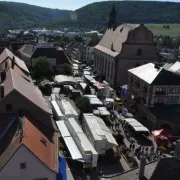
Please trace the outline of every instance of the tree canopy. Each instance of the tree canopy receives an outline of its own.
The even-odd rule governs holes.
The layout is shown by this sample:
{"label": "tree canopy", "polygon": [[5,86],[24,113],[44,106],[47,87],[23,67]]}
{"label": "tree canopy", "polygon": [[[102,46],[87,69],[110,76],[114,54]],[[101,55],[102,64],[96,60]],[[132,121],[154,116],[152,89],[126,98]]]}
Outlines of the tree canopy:
{"label": "tree canopy", "polygon": [[46,57],[38,57],[38,58],[35,63],[34,69],[33,70],[33,74],[36,79],[42,79],[44,78],[51,79],[54,73],[50,63]]}
{"label": "tree canopy", "polygon": [[61,64],[60,67],[59,72],[60,74],[72,76],[73,74],[72,68],[70,64],[64,63],[66,64]]}
{"label": "tree canopy", "polygon": [[82,97],[78,98],[75,102],[77,107],[81,112],[82,113],[92,113],[93,111],[91,103],[90,105],[90,100],[86,97]]}
{"label": "tree canopy", "polygon": [[90,28],[102,30],[103,27],[107,27],[109,15],[113,5],[115,6],[117,13],[117,20],[118,24],[127,23],[155,23],[159,24],[164,23],[180,23],[180,15],[179,11],[180,7],[180,3],[170,2],[145,1],[105,1],[101,2],[96,2],[83,7],[75,11],[77,18],[76,22],[73,20],[70,15],[64,16],[58,21],[54,23],[63,26],[82,28]]}

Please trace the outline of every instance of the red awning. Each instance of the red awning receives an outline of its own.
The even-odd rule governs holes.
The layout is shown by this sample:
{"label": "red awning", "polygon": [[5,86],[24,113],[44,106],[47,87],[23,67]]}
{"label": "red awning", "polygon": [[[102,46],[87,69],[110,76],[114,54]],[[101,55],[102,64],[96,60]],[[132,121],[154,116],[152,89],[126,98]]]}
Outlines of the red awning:
{"label": "red awning", "polygon": [[168,140],[169,139],[169,135],[168,131],[164,129],[162,129],[158,130],[152,131],[153,136],[156,138],[163,140]]}

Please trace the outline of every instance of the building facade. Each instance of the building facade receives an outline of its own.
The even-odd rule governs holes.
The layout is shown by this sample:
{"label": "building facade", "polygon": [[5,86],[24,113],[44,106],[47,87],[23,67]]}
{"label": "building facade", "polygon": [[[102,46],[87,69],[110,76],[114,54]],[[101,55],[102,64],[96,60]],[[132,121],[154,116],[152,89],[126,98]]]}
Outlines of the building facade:
{"label": "building facade", "polygon": [[146,60],[146,62],[153,62],[157,60],[156,50],[156,46],[154,45],[152,32],[147,29],[143,24],[123,24],[117,27],[116,18],[116,13],[114,7],[110,14],[108,28],[105,33],[103,37],[97,46],[95,46],[94,53],[94,59],[95,57],[94,65],[96,72],[104,74],[107,81],[114,87],[118,87],[122,85],[127,84],[127,70],[132,68],[144,64]]}
{"label": "building facade", "polygon": [[[174,72],[171,71],[171,68],[165,69],[156,65],[152,63],[150,63],[128,70],[128,98],[130,103],[134,102],[137,106],[138,112],[140,119],[140,121],[150,129],[156,129],[161,128],[165,125],[168,125],[174,132],[178,133],[180,126],[180,120],[177,119],[180,118],[180,114],[178,113],[180,106],[180,76]],[[175,64],[171,66],[177,66]]]}
{"label": "building facade", "polygon": [[60,47],[55,47],[51,45],[45,45],[47,46],[38,45],[26,44],[18,50],[18,55],[26,64],[29,68],[33,68],[36,62],[39,57],[46,57],[50,63],[52,67],[55,71],[58,70],[59,70],[61,64],[65,64],[65,63],[69,64],[70,62],[70,60],[63,49]]}
{"label": "building facade", "polygon": [[87,46],[86,49],[86,61],[89,62],[93,62],[94,60],[94,47],[92,46]]}

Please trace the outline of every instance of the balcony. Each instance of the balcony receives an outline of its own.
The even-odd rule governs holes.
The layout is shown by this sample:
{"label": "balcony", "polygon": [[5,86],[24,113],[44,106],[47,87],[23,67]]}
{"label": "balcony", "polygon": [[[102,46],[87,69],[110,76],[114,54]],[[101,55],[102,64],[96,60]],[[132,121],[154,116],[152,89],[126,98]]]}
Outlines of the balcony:
{"label": "balcony", "polygon": [[166,92],[164,91],[156,91],[155,94],[158,95],[166,95]]}

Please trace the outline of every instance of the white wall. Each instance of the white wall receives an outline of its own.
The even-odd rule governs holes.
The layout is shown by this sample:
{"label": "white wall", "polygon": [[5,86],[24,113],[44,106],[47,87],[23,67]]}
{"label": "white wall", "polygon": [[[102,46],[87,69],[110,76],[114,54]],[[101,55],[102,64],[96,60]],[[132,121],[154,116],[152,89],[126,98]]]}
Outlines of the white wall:
{"label": "white wall", "polygon": [[[50,170],[37,158],[23,145],[21,145],[21,146],[14,155],[8,162],[0,172],[0,180],[34,180],[37,178],[48,178],[48,180],[56,180],[56,174],[52,171]],[[23,163],[26,162],[26,169],[20,169],[20,163]]]}
{"label": "white wall", "polygon": [[[52,66],[56,66],[56,58],[46,58],[50,61],[51,65]],[[34,67],[35,63],[37,59],[38,58],[32,58],[32,67]]]}

